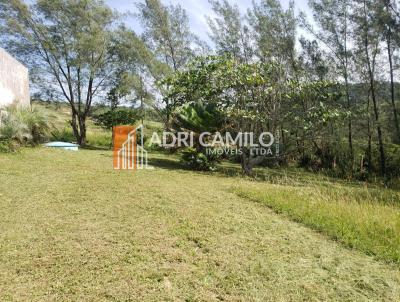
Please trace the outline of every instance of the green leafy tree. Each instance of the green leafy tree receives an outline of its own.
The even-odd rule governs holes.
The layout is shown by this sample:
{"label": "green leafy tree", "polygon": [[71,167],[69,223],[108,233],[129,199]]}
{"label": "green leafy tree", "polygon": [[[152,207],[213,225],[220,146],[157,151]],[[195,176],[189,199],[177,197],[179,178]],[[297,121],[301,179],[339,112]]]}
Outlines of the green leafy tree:
{"label": "green leafy tree", "polygon": [[302,74],[306,81],[321,81],[329,79],[331,66],[326,58],[326,54],[319,46],[317,40],[309,41],[303,37],[298,41],[300,42],[302,51],[299,57],[299,62],[303,70]]}
{"label": "green leafy tree", "polygon": [[379,98],[377,86],[377,61],[380,50],[381,34],[383,33],[379,30],[378,21],[375,14],[370,13],[374,11],[375,1],[371,0],[360,0],[355,7],[354,20],[357,33],[355,37],[356,49],[358,63],[362,68],[366,75],[366,79],[368,83],[368,87],[372,102],[374,121],[377,133],[378,143],[380,158],[380,171],[383,176],[386,177],[386,159],[382,124],[381,117],[381,112],[379,104]]}
{"label": "green leafy tree", "polygon": [[250,29],[246,22],[245,18],[241,14],[237,5],[232,4],[226,0],[219,1],[217,0],[209,0],[213,10],[217,17],[214,18],[208,17],[208,23],[211,31],[210,34],[210,39],[214,42],[217,51],[220,55],[227,54],[233,55],[235,57],[248,63],[252,57],[253,53],[251,42],[251,36]]}
{"label": "green leafy tree", "polygon": [[137,3],[137,7],[139,11],[138,15],[144,28],[144,37],[145,41],[149,47],[155,54],[158,59],[167,64],[174,72],[185,66],[194,53],[191,47],[196,38],[189,28],[189,20],[185,10],[179,5],[174,5],[166,6],[162,4],[160,0],[145,0],[144,3]]}
{"label": "green leafy tree", "polygon": [[214,103],[208,103],[196,102],[194,103],[188,103],[183,105],[177,109],[174,118],[174,128],[180,130],[191,131],[198,134],[202,132],[216,132],[221,130],[224,124],[224,115],[217,107]]}
{"label": "green leafy tree", "polygon": [[207,132],[214,133],[222,130],[225,122],[225,116],[214,103],[209,103],[205,104],[201,102],[196,102],[194,103],[187,103],[178,108],[174,114],[173,124],[172,127],[178,131],[188,131],[193,133],[194,139],[194,147],[189,147],[181,152],[181,158],[183,163],[190,168],[196,170],[210,170],[212,171],[216,169],[216,164],[219,160],[219,156],[210,152],[207,152],[206,148],[197,143],[201,132]]}
{"label": "green leafy tree", "polygon": [[[105,129],[112,130],[114,126],[125,125],[132,125],[136,122],[137,118],[136,113],[132,109],[122,108],[118,108],[116,109],[107,111],[103,113],[93,116],[93,119],[96,125],[100,126]],[[112,131],[112,142],[114,142],[114,131]]]}
{"label": "green leafy tree", "polygon": [[137,117],[135,112],[131,109],[123,108],[119,108],[115,110],[110,110],[103,113],[95,116],[93,117],[96,125],[98,125],[108,130],[111,130],[114,126],[123,125],[133,125],[136,121]]}
{"label": "green leafy tree", "polygon": [[113,80],[113,85],[107,94],[107,101],[109,105],[111,110],[113,110],[117,109],[123,99],[125,99],[132,92],[133,88],[134,78],[130,73],[120,71],[122,72],[117,73],[117,74],[114,81]]}
{"label": "green leafy tree", "polygon": [[138,103],[140,111],[141,121],[142,125],[144,123],[144,119],[146,115],[146,107],[149,106],[153,106],[155,97],[151,91],[150,92],[148,88],[146,85],[144,76],[141,75],[143,74],[137,74],[133,76],[132,81],[132,85],[134,93],[134,96],[132,101],[135,105]]}
{"label": "green leafy tree", "polygon": [[108,81],[112,76],[116,62],[114,39],[114,27],[117,17],[109,7],[99,0],[79,0],[75,1],[61,0],[38,0],[29,6],[20,0],[11,0],[0,2],[0,16],[5,25],[2,37],[12,49],[13,53],[18,53],[25,63],[38,71],[41,76],[40,81],[45,82],[49,89],[57,92],[69,103],[71,110],[71,125],[77,141],[80,145],[86,145],[86,121],[95,97],[109,85]]}
{"label": "green leafy tree", "polygon": [[[228,56],[210,56],[206,58],[198,58],[184,71],[178,72],[163,81],[173,110],[178,112],[178,123],[182,128],[197,129],[204,129],[202,125],[206,124],[209,114],[203,110],[198,103],[202,106],[213,105],[222,115],[221,131],[228,131],[234,136],[241,132],[252,132],[255,138],[263,132],[268,131],[275,134],[285,119],[295,133],[289,134],[310,145],[315,151],[321,153],[320,157],[324,157],[323,141],[334,144],[333,134],[329,131],[334,125],[335,120],[346,117],[346,112],[336,103],[339,97],[337,85],[326,81],[317,81],[310,83],[303,83],[286,79],[284,70],[280,65],[274,62],[264,63],[245,63],[238,59]],[[240,145],[242,170],[246,174],[251,174],[254,166],[264,160],[265,156],[251,155],[251,145]],[[328,133],[333,140],[326,140]]]}
{"label": "green leafy tree", "polygon": [[290,0],[288,10],[284,10],[279,0],[262,0],[258,3],[253,1],[253,6],[248,15],[249,21],[254,33],[257,51],[256,52],[261,61],[267,62],[271,60],[275,60],[280,64],[285,67],[288,77],[298,78],[298,66],[295,46],[296,40],[296,31],[297,21],[294,12],[294,2]]}
{"label": "green leafy tree", "polygon": [[[281,81],[282,71],[280,67],[273,63],[244,63],[232,57],[220,56],[210,56],[206,58],[199,58],[193,62],[187,70],[175,74],[163,82],[167,89],[171,105],[176,108],[190,102],[196,101],[205,104],[212,104],[225,114],[227,125],[224,129],[235,135],[240,132],[253,132],[256,138],[263,131],[275,131],[278,124],[279,114],[277,105],[281,100],[283,86]],[[252,167],[264,159],[259,156],[251,156],[247,146],[240,146],[242,153],[242,167],[245,174],[252,174]]]}
{"label": "green leafy tree", "polygon": [[[309,4],[313,13],[314,21],[319,29],[315,29],[307,20],[304,14],[301,16],[302,22],[302,26],[328,49],[331,58],[335,63],[339,77],[344,80],[345,92],[345,96],[347,104],[347,108],[350,112],[352,108],[352,102],[350,93],[351,69],[351,64],[352,54],[350,45],[351,31],[351,0],[310,0]],[[354,159],[353,136],[353,120],[351,114],[348,118],[348,130],[347,132],[350,155]]]}
{"label": "green leafy tree", "polygon": [[400,120],[397,107],[396,106],[395,81],[395,51],[399,48],[400,36],[399,32],[400,28],[400,18],[397,19],[396,1],[390,0],[382,0],[374,5],[374,11],[377,17],[379,29],[382,33],[382,38],[385,44],[386,43],[388,67],[389,68],[390,90],[390,103],[393,115],[394,126],[396,131],[396,142],[400,144]]}
{"label": "green leafy tree", "polygon": [[[153,77],[156,81],[168,74],[175,71],[181,70],[195,54],[195,45],[201,44],[200,40],[190,31],[189,24],[189,20],[186,11],[179,5],[172,5],[166,6],[162,4],[160,0],[146,0],[142,3],[137,3],[138,15],[144,29],[143,37],[146,44],[153,52],[156,59],[164,64],[168,68],[164,68],[161,76],[153,73]],[[167,127],[169,127],[171,113],[168,109],[164,110],[156,109],[162,116]],[[159,92],[163,95],[163,90]]]}

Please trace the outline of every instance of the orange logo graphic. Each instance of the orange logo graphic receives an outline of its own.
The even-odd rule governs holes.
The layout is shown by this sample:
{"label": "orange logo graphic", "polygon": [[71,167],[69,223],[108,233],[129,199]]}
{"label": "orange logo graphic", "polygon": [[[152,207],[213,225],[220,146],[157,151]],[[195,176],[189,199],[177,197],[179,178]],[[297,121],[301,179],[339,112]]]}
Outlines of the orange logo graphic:
{"label": "orange logo graphic", "polygon": [[113,147],[114,145],[113,154],[113,165],[114,169],[121,170],[128,170],[147,169],[147,151],[143,147],[143,127],[141,124],[139,127],[129,126],[117,126],[113,127]]}

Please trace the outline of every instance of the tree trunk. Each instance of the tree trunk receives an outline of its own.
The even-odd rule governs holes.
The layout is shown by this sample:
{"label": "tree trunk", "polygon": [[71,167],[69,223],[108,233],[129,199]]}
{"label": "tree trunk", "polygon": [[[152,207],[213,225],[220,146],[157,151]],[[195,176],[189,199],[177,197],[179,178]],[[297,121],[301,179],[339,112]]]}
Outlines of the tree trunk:
{"label": "tree trunk", "polygon": [[86,144],[86,116],[77,114],[74,110],[72,110],[72,114],[70,124],[77,142],[80,146],[85,146]]}
{"label": "tree trunk", "polygon": [[370,112],[370,92],[368,92],[368,101],[367,105],[368,121],[367,125],[368,137],[367,157],[368,167],[368,172],[371,173],[372,171],[372,133],[371,129]]}
{"label": "tree trunk", "polygon": [[263,161],[265,157],[263,156],[253,156],[251,155],[251,151],[244,147],[240,149],[242,150],[241,158],[241,165],[243,173],[248,176],[252,176],[253,174],[253,168],[258,164],[259,164]]}
{"label": "tree trunk", "polygon": [[398,115],[395,102],[395,89],[394,78],[393,63],[391,47],[391,33],[390,28],[387,37],[388,60],[389,62],[390,77],[391,103],[393,113],[396,132],[396,143],[400,143],[400,127],[398,117]]}
{"label": "tree trunk", "polygon": [[[377,128],[378,141],[379,145],[380,159],[380,168],[382,176],[386,178],[386,162],[384,149],[382,129],[380,123],[379,116],[379,112],[376,95],[375,90],[374,70],[373,67],[375,63],[375,58],[374,58],[371,66],[371,59],[369,53],[369,48],[368,30],[366,27],[365,32],[364,45],[368,71],[370,86],[371,94],[373,105],[375,120]],[[366,4],[364,0],[364,19],[367,15]],[[366,24],[368,24],[367,22],[366,20]]]}
{"label": "tree trunk", "polygon": [[[348,123],[348,139],[350,154],[352,162],[353,160],[352,166],[353,168],[354,160],[354,154],[352,136],[352,119],[351,115],[350,115]],[[349,87],[347,73],[346,71],[345,81],[346,91],[347,107],[350,112],[351,110],[351,103],[349,91]]]}
{"label": "tree trunk", "polygon": [[[351,110],[351,103],[349,91],[348,72],[348,60],[347,41],[347,37],[348,33],[347,28],[347,24],[348,18],[347,11],[348,7],[346,2],[345,11],[345,33],[344,50],[345,60],[344,67],[344,71],[345,87],[346,91],[347,107],[350,112]],[[352,170],[354,170],[354,155],[352,137],[352,116],[350,115],[348,123],[348,139],[350,154],[352,162]]]}
{"label": "tree trunk", "polygon": [[[371,96],[372,98],[375,121],[377,126],[377,131],[379,147],[380,157],[380,167],[382,176],[386,177],[386,164],[384,148],[382,131],[379,118],[379,112],[376,95],[375,90],[375,85],[373,71],[372,71],[370,59],[368,55],[368,50],[366,47],[367,58],[368,70],[370,81]],[[365,44],[368,45],[368,42]]]}
{"label": "tree trunk", "polygon": [[74,110],[72,110],[72,114],[70,124],[72,128],[73,132],[77,142],[79,142],[79,136],[80,138],[79,130],[77,122],[77,115]]}
{"label": "tree trunk", "polygon": [[80,134],[79,138],[78,143],[80,146],[85,146],[86,144],[86,115],[83,114],[79,116],[79,124]]}
{"label": "tree trunk", "polygon": [[252,174],[252,167],[249,162],[249,158],[246,153],[247,150],[245,148],[241,148],[242,153],[241,156],[241,165],[243,174],[248,175],[246,176],[251,176]]}

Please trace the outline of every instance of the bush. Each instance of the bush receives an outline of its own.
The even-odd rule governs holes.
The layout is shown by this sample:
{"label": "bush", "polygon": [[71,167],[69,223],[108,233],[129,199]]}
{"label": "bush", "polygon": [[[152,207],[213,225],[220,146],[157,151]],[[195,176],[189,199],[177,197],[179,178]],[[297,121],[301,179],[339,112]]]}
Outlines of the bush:
{"label": "bush", "polygon": [[19,111],[22,116],[23,121],[24,121],[28,128],[30,133],[32,142],[35,144],[41,143],[45,141],[48,137],[49,128],[46,117],[41,113],[37,110],[35,109],[31,111],[26,110],[20,111]]}
{"label": "bush", "polygon": [[120,125],[133,125],[135,122],[137,118],[136,114],[133,110],[125,108],[118,108],[118,109],[107,111],[101,114],[100,114],[93,116],[94,121],[96,125],[100,126],[103,128],[110,130],[115,126]]}
{"label": "bush", "polygon": [[0,136],[0,142],[1,144],[0,151],[13,151],[24,145],[35,145],[42,142],[46,139],[49,129],[46,119],[38,110],[18,109],[19,108],[10,107],[5,111],[6,113],[1,115]]}
{"label": "bush", "polygon": [[205,154],[193,148],[185,148],[181,153],[181,160],[184,165],[189,168],[194,170],[203,171],[215,171],[216,169],[216,163],[218,162],[219,158],[217,155],[213,154]]}

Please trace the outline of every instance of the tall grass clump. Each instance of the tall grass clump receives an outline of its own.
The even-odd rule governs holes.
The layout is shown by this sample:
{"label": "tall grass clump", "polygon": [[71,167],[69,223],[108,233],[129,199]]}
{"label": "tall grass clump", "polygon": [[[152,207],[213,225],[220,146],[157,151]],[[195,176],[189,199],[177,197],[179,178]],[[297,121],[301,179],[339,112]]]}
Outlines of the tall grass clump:
{"label": "tall grass clump", "polygon": [[50,140],[55,141],[72,142],[76,142],[76,138],[73,133],[72,128],[69,126],[65,126],[65,127],[61,129],[55,128],[51,131],[51,135]]}
{"label": "tall grass clump", "polygon": [[13,107],[9,107],[4,111],[2,111],[0,125],[0,151],[13,151],[22,146],[31,145],[35,145],[45,141],[49,132],[49,128],[46,117],[39,111],[35,109],[32,110]]}
{"label": "tall grass clump", "polygon": [[88,145],[89,145],[97,147],[106,148],[108,149],[112,147],[112,132],[110,131],[98,131],[98,129],[95,129],[87,132],[87,141]]}
{"label": "tall grass clump", "polygon": [[293,220],[304,224],[340,242],[349,247],[360,250],[379,259],[400,264],[400,193],[396,191],[380,188],[353,187],[333,184],[329,187],[315,185],[298,187],[277,185],[268,185],[268,188],[240,188],[236,190],[237,195],[266,205],[275,211],[286,215]]}

